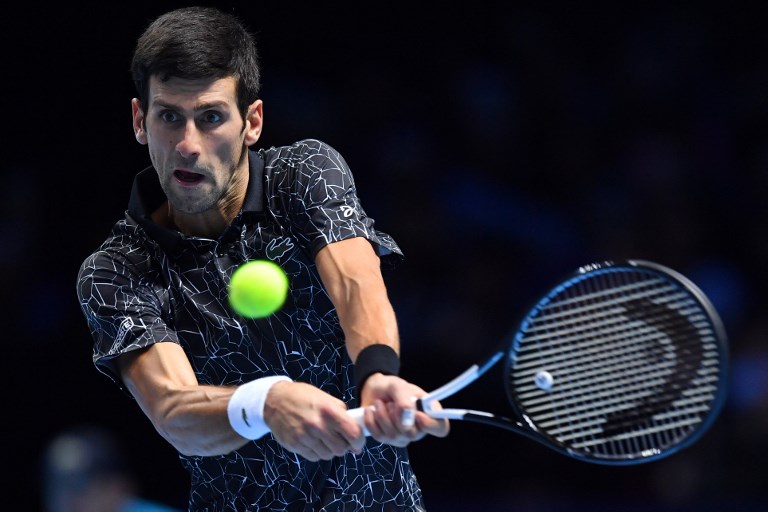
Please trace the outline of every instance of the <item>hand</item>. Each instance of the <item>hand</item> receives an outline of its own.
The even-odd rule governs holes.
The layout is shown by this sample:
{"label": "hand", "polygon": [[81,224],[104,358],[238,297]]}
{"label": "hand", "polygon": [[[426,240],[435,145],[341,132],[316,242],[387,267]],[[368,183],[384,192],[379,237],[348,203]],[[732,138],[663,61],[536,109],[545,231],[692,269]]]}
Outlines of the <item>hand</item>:
{"label": "hand", "polygon": [[[419,440],[428,435],[443,437],[448,435],[450,428],[448,420],[432,418],[426,414],[416,410],[415,399],[426,394],[423,389],[396,376],[389,376],[378,373],[370,376],[365,382],[361,396],[361,404],[366,407],[363,416],[366,427],[373,438],[381,442],[401,447],[406,446],[413,441]],[[406,415],[415,415],[412,423],[403,423],[404,411]],[[440,408],[439,403],[434,403],[436,409]]]}
{"label": "hand", "polygon": [[349,452],[360,453],[364,447],[366,438],[359,424],[346,413],[346,405],[340,400],[314,386],[298,382],[278,382],[272,386],[266,398],[264,410],[264,419],[278,443],[285,448],[311,461],[328,460],[336,456],[341,456]]}

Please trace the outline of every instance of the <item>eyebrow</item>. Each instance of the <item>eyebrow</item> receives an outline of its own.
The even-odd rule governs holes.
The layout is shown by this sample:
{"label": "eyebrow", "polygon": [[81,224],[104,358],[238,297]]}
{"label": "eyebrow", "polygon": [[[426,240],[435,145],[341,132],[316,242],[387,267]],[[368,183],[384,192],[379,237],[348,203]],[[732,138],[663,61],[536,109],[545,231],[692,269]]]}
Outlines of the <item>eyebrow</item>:
{"label": "eyebrow", "polygon": [[[209,102],[198,104],[194,106],[193,111],[201,111],[211,109],[227,109],[228,105],[226,101],[212,101],[214,102]],[[153,102],[156,106],[173,110],[182,110],[179,106],[156,98]]]}

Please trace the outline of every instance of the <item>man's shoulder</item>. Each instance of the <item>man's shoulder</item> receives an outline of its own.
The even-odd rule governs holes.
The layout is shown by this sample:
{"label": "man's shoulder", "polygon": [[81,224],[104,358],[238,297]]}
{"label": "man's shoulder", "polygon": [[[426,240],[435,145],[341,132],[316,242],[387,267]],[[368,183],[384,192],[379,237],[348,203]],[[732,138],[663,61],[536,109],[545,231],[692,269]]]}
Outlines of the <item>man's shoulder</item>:
{"label": "man's shoulder", "polygon": [[126,212],[124,217],[115,222],[107,236],[103,241],[102,246],[113,246],[115,245],[129,247],[133,247],[145,244],[149,239],[141,226],[134,219],[130,214]]}
{"label": "man's shoulder", "polygon": [[327,142],[313,138],[305,138],[297,141],[289,145],[277,146],[273,146],[260,151],[264,157],[267,165],[274,165],[279,162],[294,159],[303,159],[317,155],[338,158],[338,151]]}
{"label": "man's shoulder", "polygon": [[279,194],[281,190],[290,193],[301,193],[317,186],[322,186],[327,182],[345,181],[351,173],[344,159],[332,146],[325,142],[317,139],[303,139],[287,146],[272,147],[261,151],[268,187],[268,194]]}
{"label": "man's shoulder", "polygon": [[145,260],[152,251],[154,244],[144,231],[127,213],[125,218],[118,220],[112,227],[105,239],[84,260],[83,266],[95,266],[114,265],[114,262],[120,260],[126,262],[134,260]]}

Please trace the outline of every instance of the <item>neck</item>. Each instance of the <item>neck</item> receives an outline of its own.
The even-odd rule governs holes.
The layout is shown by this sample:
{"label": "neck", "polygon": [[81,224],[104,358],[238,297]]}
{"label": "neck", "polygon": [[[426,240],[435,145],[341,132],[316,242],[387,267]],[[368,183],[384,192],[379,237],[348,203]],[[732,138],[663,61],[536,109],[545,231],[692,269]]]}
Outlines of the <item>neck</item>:
{"label": "neck", "polygon": [[217,209],[212,209],[202,213],[190,214],[179,211],[171,206],[167,210],[168,214],[167,219],[169,226],[185,234],[203,238],[215,239],[221,235],[234,218],[234,214],[231,218],[225,216]]}

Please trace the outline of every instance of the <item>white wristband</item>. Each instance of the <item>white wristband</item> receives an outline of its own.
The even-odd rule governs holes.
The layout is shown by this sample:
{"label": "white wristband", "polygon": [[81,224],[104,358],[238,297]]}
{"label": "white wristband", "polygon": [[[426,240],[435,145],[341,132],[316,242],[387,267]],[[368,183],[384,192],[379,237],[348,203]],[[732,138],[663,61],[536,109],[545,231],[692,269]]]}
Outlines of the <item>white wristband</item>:
{"label": "white wristband", "polygon": [[260,438],[270,431],[263,418],[264,406],[267,394],[272,386],[279,381],[292,381],[287,376],[271,376],[254,380],[239,386],[229,400],[227,408],[229,423],[238,434],[247,439],[254,440]]}

